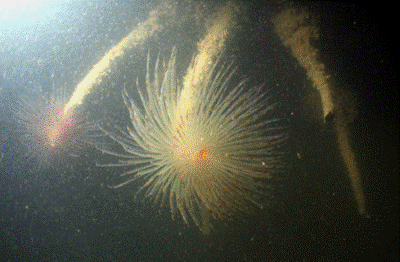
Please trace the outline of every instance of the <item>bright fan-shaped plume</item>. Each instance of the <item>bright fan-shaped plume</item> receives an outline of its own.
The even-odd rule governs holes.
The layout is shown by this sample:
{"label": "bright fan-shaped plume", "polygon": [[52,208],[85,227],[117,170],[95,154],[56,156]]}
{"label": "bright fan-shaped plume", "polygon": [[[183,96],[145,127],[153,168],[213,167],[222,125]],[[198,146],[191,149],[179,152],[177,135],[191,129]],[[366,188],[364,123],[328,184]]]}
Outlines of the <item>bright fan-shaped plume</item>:
{"label": "bright fan-shaped plume", "polygon": [[123,98],[130,115],[131,125],[125,129],[115,125],[106,124],[102,126],[103,131],[123,148],[124,153],[98,145],[103,152],[122,158],[118,164],[110,164],[104,166],[132,166],[132,169],[121,175],[129,177],[124,182],[112,188],[116,188],[135,181],[143,183],[136,196],[149,196],[162,206],[166,204],[170,207],[172,214],[180,213],[187,223],[190,217],[201,229],[207,230],[210,226],[210,218],[222,220],[240,212],[250,212],[256,206],[263,207],[265,198],[261,197],[270,194],[269,183],[273,173],[281,167],[282,145],[285,135],[280,120],[275,117],[276,107],[262,87],[247,89],[244,80],[232,88],[228,86],[235,71],[227,67],[217,71],[204,82],[201,87],[191,91],[190,105],[180,105],[179,101],[183,91],[182,85],[178,83],[175,73],[176,67],[176,55],[174,51],[171,58],[165,69],[157,59],[153,77],[148,67],[145,90],[138,89],[140,99],[136,99],[128,94],[127,90],[123,90]]}

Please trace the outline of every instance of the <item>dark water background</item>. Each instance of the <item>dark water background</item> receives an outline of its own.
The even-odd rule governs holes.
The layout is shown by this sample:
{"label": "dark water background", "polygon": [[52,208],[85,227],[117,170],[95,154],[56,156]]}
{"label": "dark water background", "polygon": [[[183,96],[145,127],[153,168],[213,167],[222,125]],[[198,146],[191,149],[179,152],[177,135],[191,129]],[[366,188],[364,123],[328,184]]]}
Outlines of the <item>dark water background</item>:
{"label": "dark water background", "polygon": [[[238,76],[249,77],[250,85],[263,83],[273,89],[282,106],[282,115],[288,118],[291,136],[288,157],[288,169],[276,187],[276,198],[274,206],[263,212],[220,226],[209,236],[202,236],[193,225],[185,226],[181,220],[171,221],[169,213],[165,210],[158,211],[149,201],[133,202],[134,185],[115,190],[107,188],[121,170],[96,167],[96,162],[104,161],[105,157],[89,147],[80,158],[58,163],[47,169],[38,169],[34,160],[24,157],[24,147],[18,138],[15,122],[11,114],[14,110],[10,90],[21,92],[49,92],[54,85],[71,93],[74,88],[109,49],[132,30],[136,24],[144,20],[155,4],[146,2],[71,1],[63,4],[59,2],[43,3],[32,9],[21,8],[6,15],[2,10],[0,53],[0,130],[1,134],[0,191],[0,261],[257,261],[366,261],[383,261],[398,258],[398,164],[398,95],[392,35],[388,27],[389,19],[380,19],[376,10],[349,4],[294,4],[308,8],[315,15],[322,34],[318,45],[324,60],[337,85],[355,95],[357,101],[358,117],[350,127],[353,133],[353,141],[363,176],[368,209],[371,218],[359,217],[346,174],[335,145],[335,135],[330,124],[322,125],[311,116],[310,107],[305,106],[303,97],[309,95],[309,84],[302,69],[273,33],[269,19],[288,3],[248,3],[249,21],[229,45],[226,60],[235,59],[239,68]],[[147,51],[168,53],[174,45],[181,51],[180,71],[184,72],[199,37],[190,23],[179,29],[170,29],[140,48],[135,48],[116,65],[88,100],[86,107],[89,118],[95,119],[114,114],[127,117],[120,96],[120,87],[132,85],[138,75],[144,77]],[[36,10],[44,16],[28,16]]]}

